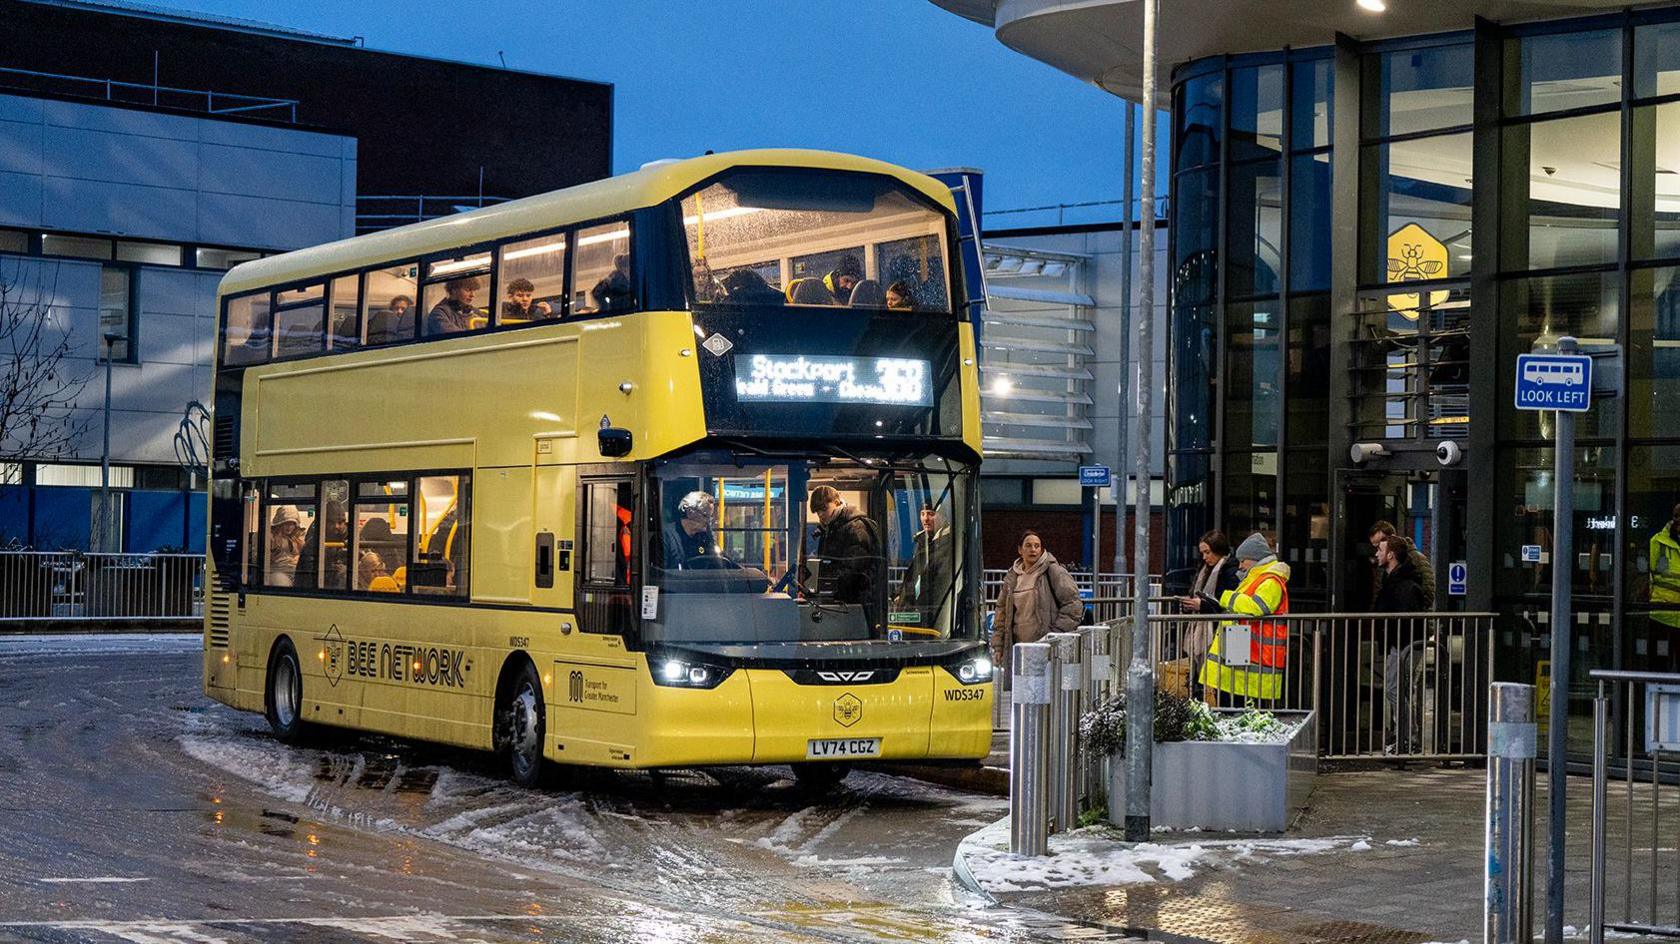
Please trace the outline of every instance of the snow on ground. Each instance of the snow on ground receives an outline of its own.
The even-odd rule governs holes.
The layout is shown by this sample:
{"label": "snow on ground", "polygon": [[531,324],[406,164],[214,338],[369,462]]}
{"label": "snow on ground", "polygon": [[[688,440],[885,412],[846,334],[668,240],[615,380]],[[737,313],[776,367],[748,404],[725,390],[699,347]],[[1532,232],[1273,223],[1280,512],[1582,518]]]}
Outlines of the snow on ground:
{"label": "snow on ground", "polygon": [[279,750],[259,742],[244,742],[221,737],[191,734],[180,736],[179,741],[188,755],[211,766],[227,771],[255,784],[269,794],[290,802],[303,803],[308,800],[315,779],[312,768],[294,752]]}
{"label": "snow on ground", "polygon": [[1124,843],[1113,830],[1105,827],[1083,829],[1051,836],[1049,855],[1041,857],[1016,856],[1009,853],[1009,821],[1006,817],[970,837],[963,846],[968,868],[983,888],[992,893],[1091,885],[1108,885],[1183,881],[1202,871],[1302,855],[1318,855],[1341,851],[1363,851],[1371,848],[1367,837],[1335,837],[1308,839],[1253,838],[1167,843]]}

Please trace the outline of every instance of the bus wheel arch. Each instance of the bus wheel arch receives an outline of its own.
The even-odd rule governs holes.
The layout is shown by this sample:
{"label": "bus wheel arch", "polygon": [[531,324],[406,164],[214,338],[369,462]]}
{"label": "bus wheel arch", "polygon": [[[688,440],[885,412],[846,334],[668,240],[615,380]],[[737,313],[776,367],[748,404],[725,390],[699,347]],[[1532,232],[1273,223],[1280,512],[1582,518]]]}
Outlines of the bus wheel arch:
{"label": "bus wheel arch", "polygon": [[511,779],[522,786],[536,786],[542,777],[546,735],[546,706],[541,678],[533,661],[527,653],[517,650],[504,661],[497,680],[493,712],[493,748],[504,764]]}
{"label": "bus wheel arch", "polygon": [[293,743],[305,737],[309,730],[309,724],[303,720],[302,663],[295,646],[287,634],[280,634],[271,646],[265,669],[264,682],[264,714],[276,738],[282,742]]}

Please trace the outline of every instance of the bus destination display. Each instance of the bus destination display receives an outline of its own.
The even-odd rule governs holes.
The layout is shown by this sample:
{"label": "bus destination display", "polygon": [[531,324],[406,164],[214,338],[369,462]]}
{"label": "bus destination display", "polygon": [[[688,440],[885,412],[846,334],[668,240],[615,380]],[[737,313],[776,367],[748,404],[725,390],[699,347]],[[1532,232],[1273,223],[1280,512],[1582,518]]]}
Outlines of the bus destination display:
{"label": "bus destination display", "polygon": [[931,406],[930,362],[917,359],[776,354],[753,354],[736,360],[736,392],[739,402],[756,402],[866,404],[914,406]]}

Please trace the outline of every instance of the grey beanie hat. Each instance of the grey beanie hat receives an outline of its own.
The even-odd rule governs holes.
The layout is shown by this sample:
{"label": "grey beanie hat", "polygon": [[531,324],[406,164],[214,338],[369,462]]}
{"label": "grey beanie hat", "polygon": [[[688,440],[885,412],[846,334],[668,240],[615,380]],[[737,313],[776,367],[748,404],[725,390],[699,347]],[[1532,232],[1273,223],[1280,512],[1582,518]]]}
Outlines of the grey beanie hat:
{"label": "grey beanie hat", "polygon": [[1237,560],[1261,561],[1274,556],[1272,549],[1263,535],[1256,531],[1240,543],[1235,553]]}

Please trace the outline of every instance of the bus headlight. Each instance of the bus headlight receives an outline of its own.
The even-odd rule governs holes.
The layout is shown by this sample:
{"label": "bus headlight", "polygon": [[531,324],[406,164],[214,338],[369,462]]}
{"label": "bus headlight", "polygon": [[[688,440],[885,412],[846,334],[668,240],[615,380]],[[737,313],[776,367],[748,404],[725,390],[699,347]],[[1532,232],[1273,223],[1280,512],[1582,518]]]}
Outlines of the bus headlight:
{"label": "bus headlight", "polygon": [[958,679],[965,684],[973,684],[990,681],[993,676],[993,665],[988,655],[980,655],[961,663],[957,666],[956,673]]}
{"label": "bus headlight", "polygon": [[654,679],[656,683],[667,686],[706,689],[715,688],[729,672],[710,666],[677,659],[667,659],[661,662],[656,660]]}

